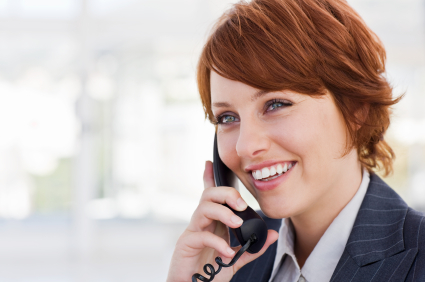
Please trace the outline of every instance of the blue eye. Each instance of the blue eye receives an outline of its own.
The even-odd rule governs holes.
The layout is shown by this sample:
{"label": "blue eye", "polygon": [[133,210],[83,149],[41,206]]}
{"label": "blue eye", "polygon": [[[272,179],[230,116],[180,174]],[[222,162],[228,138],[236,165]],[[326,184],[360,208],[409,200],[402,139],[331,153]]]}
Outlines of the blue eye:
{"label": "blue eye", "polygon": [[216,120],[216,124],[230,124],[239,120],[234,116],[230,115],[220,115],[221,116],[218,116]]}
{"label": "blue eye", "polygon": [[267,111],[272,111],[282,107],[289,106],[293,105],[292,104],[291,102],[287,101],[280,100],[274,99],[275,100],[271,100],[267,105]]}
{"label": "blue eye", "polygon": [[273,110],[279,107],[282,107],[284,104],[280,102],[276,102],[272,104],[271,104],[269,108],[271,108],[271,110]]}
{"label": "blue eye", "polygon": [[234,116],[225,115],[227,116],[222,116],[221,118],[221,122],[224,123],[231,123],[237,120],[236,119]]}

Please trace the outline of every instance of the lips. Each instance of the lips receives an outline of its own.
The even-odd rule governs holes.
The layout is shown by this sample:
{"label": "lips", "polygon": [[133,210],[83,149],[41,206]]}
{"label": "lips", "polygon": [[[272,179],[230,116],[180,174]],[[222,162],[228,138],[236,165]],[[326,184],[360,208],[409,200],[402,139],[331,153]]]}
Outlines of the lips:
{"label": "lips", "polygon": [[[254,183],[255,188],[261,191],[267,191],[272,190],[276,188],[289,177],[296,166],[297,162],[285,162],[282,167],[282,171],[283,172],[279,173],[280,169],[279,165],[282,165],[282,162],[275,165],[267,167],[263,167],[261,170],[259,169],[251,172],[252,179]],[[260,171],[261,175],[261,178],[256,177],[258,176],[257,171]],[[283,170],[286,163],[287,169],[285,173]],[[262,174],[264,170],[265,174]],[[275,168],[273,172],[273,167]],[[269,174],[267,177],[267,172]],[[269,170],[269,172],[266,171]]]}
{"label": "lips", "polygon": [[282,174],[287,172],[293,166],[293,162],[282,162],[284,163],[279,163],[276,165],[271,166],[256,170],[252,170],[252,175],[254,179],[258,180],[267,181],[275,178]]}

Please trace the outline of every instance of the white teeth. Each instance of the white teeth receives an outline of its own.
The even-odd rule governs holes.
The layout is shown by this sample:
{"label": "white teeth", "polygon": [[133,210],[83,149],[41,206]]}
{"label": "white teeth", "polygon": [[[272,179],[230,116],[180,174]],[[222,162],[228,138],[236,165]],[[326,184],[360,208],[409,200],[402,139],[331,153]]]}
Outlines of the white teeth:
{"label": "white teeth", "polygon": [[262,174],[260,170],[258,170],[257,169],[256,174],[257,179],[262,179]]}
{"label": "white teeth", "polygon": [[282,165],[280,164],[278,164],[276,170],[278,174],[281,174],[283,171]]}
{"label": "white teeth", "polygon": [[285,163],[284,165],[280,164],[276,165],[277,166],[266,167],[260,170],[258,170],[252,171],[252,175],[255,180],[258,180],[270,177],[271,176],[276,176],[274,177],[266,180],[270,180],[279,177],[281,174],[286,172],[293,166],[292,163]]}
{"label": "white teeth", "polygon": [[274,166],[273,165],[270,169],[270,176],[272,176],[276,174],[276,170]]}
{"label": "white teeth", "polygon": [[270,170],[266,167],[261,170],[262,176],[262,178],[266,178],[270,176]]}

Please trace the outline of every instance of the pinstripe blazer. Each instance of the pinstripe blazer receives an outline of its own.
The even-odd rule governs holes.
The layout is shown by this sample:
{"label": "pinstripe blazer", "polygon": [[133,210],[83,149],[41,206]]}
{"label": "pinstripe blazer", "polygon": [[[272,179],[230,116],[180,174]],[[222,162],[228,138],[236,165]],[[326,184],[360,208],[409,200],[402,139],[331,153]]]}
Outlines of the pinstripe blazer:
{"label": "pinstripe blazer", "polygon": [[[380,281],[384,282],[392,281],[396,282],[405,281],[425,281],[425,224],[424,215],[408,207],[398,194],[376,175],[372,173],[367,192],[358,213],[352,230],[343,253],[333,273],[331,282]],[[236,273],[230,282],[267,282],[270,278],[276,253],[277,244],[275,241],[261,257],[243,267]],[[262,214],[269,228],[278,231],[281,223],[281,219],[269,219]],[[231,242],[233,246],[238,245],[236,240],[232,235]]]}

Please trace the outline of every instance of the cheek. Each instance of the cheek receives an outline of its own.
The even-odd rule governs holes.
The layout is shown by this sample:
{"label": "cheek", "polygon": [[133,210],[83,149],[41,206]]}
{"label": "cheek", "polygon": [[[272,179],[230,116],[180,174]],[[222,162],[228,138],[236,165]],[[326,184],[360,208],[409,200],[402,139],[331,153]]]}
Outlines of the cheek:
{"label": "cheek", "polygon": [[329,162],[339,162],[344,152],[346,147],[347,137],[347,132],[344,120],[342,115],[333,103],[328,103],[319,116],[317,120],[321,123],[316,126],[321,130],[320,134],[321,138],[321,146],[326,154]]}
{"label": "cheek", "polygon": [[239,135],[235,132],[228,133],[222,134],[218,131],[217,136],[218,150],[220,157],[224,164],[234,171],[239,165],[239,159],[235,150],[238,136]]}
{"label": "cheek", "polygon": [[297,115],[289,119],[283,120],[272,128],[269,131],[273,139],[275,144],[289,153],[289,155],[283,157],[293,159],[299,162],[303,162],[305,158],[311,157],[317,154],[320,147],[320,130],[318,130],[317,126],[311,117],[302,114]]}
{"label": "cheek", "polygon": [[290,117],[290,119],[282,121],[273,125],[269,131],[274,140],[274,143],[289,153],[288,157],[295,158],[303,168],[303,173],[311,173],[316,174],[322,172],[326,166],[340,158],[345,148],[345,125],[339,112],[331,106],[327,105],[321,105],[322,107],[317,106],[313,109],[308,109]]}

